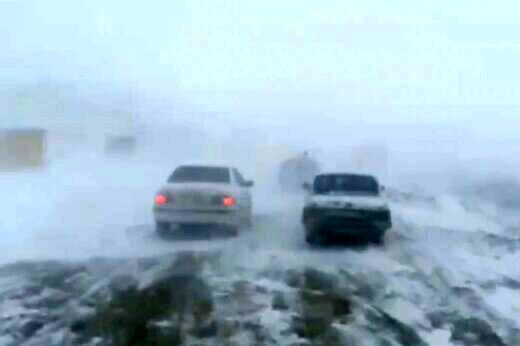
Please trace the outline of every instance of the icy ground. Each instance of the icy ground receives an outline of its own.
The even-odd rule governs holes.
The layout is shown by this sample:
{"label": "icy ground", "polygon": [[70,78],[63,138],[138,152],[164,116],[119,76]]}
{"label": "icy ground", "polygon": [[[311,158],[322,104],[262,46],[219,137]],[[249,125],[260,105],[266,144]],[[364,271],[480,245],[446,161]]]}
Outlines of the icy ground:
{"label": "icy ground", "polygon": [[[396,225],[388,234],[384,246],[338,246],[320,249],[310,248],[304,243],[299,222],[301,200],[274,198],[266,192],[257,192],[255,226],[236,239],[176,239],[165,241],[155,236],[150,221],[150,201],[165,173],[155,165],[140,165],[138,170],[128,163],[112,163],[109,176],[88,168],[88,162],[78,162],[76,171],[68,167],[66,176],[58,165],[41,174],[5,175],[0,177],[3,190],[0,230],[3,235],[0,274],[0,345],[106,345],[111,340],[117,345],[165,344],[226,345],[520,345],[520,275],[517,269],[520,258],[520,229],[515,219],[491,203],[467,199],[459,195],[420,196],[392,191],[389,195]],[[149,314],[137,320],[121,318],[117,310],[133,316],[142,313],[142,303],[150,308]],[[153,297],[162,295],[164,287],[170,290],[165,301],[153,311]],[[194,303],[182,309],[177,305],[190,297]],[[182,311],[190,311],[190,319],[178,319]],[[142,332],[130,335],[115,330],[138,330]],[[191,289],[184,291],[182,285],[190,281]]]}

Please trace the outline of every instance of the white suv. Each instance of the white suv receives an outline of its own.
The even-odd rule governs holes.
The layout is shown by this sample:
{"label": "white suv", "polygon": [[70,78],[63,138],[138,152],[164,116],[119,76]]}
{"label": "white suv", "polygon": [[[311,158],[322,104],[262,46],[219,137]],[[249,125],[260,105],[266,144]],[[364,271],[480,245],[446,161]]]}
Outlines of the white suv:
{"label": "white suv", "polygon": [[242,227],[249,227],[252,223],[252,199],[250,189],[254,182],[245,180],[236,168],[223,166],[187,165],[177,167],[156,195],[153,210],[157,232],[161,235],[166,235],[171,229],[171,225],[182,226],[194,225],[201,226],[217,226],[225,229],[236,237]]}
{"label": "white suv", "polygon": [[340,173],[329,173],[327,174],[320,174],[315,177],[313,185],[305,184],[308,194],[303,211],[302,220],[305,229],[306,241],[312,244],[321,243],[333,236],[360,236],[376,243],[382,243],[386,231],[392,227],[391,212],[387,203],[381,194],[382,188],[375,177],[367,175]]}

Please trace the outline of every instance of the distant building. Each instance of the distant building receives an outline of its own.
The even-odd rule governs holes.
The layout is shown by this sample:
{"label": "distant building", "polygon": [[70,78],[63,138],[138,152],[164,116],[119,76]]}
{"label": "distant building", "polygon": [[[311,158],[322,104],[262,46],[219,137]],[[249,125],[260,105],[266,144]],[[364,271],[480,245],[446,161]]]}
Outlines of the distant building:
{"label": "distant building", "polygon": [[[21,84],[15,87],[3,90],[0,94],[0,127],[7,129],[44,129],[45,135],[46,158],[49,162],[87,152],[102,155],[116,146],[120,150],[122,144],[128,152],[129,145],[128,137],[132,136],[136,137],[135,111],[129,105],[132,100],[128,97],[120,97],[116,94],[104,89],[84,87],[79,88],[75,85],[42,81],[34,84]],[[25,135],[18,134],[19,141],[29,141]],[[32,142],[39,135],[31,130]],[[13,139],[9,136],[8,145],[13,147]],[[125,136],[124,145],[120,140]],[[115,141],[119,144],[114,144],[114,138],[120,138]],[[27,154],[17,154],[21,157]],[[23,144],[16,144],[17,148]],[[4,143],[4,152],[7,150]]]}
{"label": "distant building", "polygon": [[10,128],[8,129],[0,129],[0,170],[17,170],[29,168],[35,168],[44,165],[47,146],[47,131],[37,128]]}

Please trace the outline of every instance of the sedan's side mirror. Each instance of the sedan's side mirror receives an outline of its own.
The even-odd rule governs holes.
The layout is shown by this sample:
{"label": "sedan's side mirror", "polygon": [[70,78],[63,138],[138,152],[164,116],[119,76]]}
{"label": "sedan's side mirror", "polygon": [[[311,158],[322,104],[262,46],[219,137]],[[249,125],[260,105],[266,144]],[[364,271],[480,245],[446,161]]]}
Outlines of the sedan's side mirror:
{"label": "sedan's side mirror", "polygon": [[306,191],[310,191],[311,189],[311,184],[310,184],[306,182],[302,184],[303,189]]}
{"label": "sedan's side mirror", "polygon": [[386,190],[386,187],[383,185],[380,186],[380,191],[383,192],[387,191]]}
{"label": "sedan's side mirror", "polygon": [[254,186],[254,182],[250,180],[251,181],[247,181],[244,183],[244,187],[252,187]]}

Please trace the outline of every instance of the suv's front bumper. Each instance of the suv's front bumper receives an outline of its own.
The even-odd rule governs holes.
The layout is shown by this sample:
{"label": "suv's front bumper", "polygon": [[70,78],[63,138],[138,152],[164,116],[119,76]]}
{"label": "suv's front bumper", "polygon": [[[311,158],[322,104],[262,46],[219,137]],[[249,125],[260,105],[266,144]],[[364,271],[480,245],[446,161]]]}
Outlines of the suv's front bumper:
{"label": "suv's front bumper", "polygon": [[391,213],[389,209],[374,210],[344,209],[316,207],[306,207],[303,212],[302,219],[303,223],[308,226],[312,226],[313,229],[323,231],[328,233],[357,234],[369,232],[383,233],[392,227]]}

